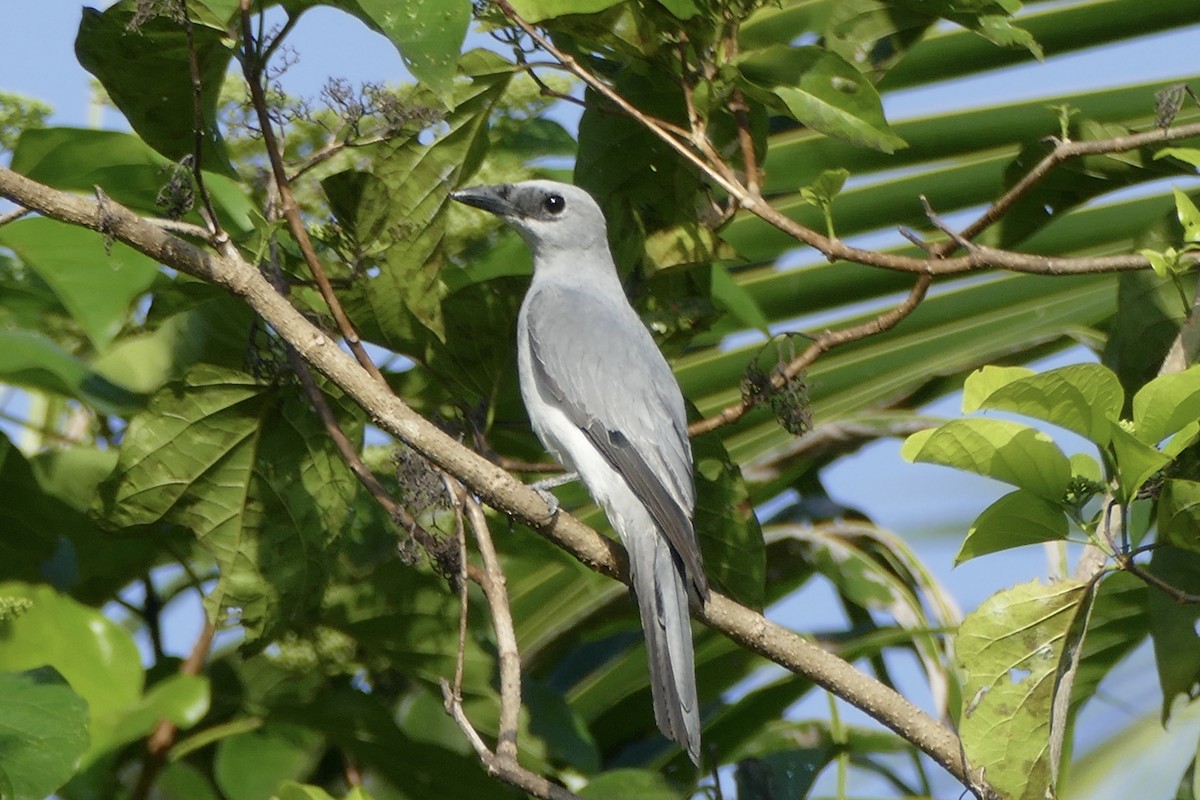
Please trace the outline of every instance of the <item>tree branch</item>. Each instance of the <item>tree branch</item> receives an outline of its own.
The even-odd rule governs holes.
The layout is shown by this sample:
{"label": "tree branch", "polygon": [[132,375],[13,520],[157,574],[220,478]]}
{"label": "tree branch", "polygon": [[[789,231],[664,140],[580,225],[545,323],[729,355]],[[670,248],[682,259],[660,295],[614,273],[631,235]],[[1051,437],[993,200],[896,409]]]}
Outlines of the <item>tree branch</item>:
{"label": "tree branch", "polygon": [[[165,265],[227,289],[245,302],[307,361],[365,409],[376,424],[456,478],[489,505],[521,521],[561,546],[594,571],[628,582],[627,560],[621,547],[562,511],[553,515],[537,492],[464,446],[411,409],[295,309],[229,243],[212,253],[162,230],[111,200],[103,204],[45,186],[0,166],[0,195],[49,217],[105,233]],[[831,691],[871,715],[925,752],[967,786],[971,784],[956,735],[899,694],[796,634],[716,592],[697,618],[739,643]]]}

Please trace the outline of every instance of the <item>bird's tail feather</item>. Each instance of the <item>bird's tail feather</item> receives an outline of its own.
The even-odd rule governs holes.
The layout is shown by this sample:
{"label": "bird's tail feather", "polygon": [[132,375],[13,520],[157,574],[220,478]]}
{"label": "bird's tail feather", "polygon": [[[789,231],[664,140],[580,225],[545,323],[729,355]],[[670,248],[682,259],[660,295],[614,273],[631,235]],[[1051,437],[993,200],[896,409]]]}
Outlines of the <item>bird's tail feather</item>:
{"label": "bird's tail feather", "polygon": [[655,532],[651,535],[625,537],[630,557],[635,591],[646,642],[656,723],[665,736],[681,744],[693,762],[699,766],[700,726],[694,664],[694,652],[688,604],[688,591],[682,563],[665,538]]}

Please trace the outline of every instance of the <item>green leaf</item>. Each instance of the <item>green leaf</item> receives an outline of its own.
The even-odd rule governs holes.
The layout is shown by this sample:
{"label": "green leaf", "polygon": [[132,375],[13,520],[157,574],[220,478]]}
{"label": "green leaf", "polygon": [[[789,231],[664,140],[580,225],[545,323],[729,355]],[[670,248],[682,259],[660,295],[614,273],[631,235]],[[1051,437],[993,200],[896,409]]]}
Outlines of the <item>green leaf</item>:
{"label": "green leaf", "polygon": [[[188,41],[183,25],[165,16],[152,16],[133,31],[132,24],[136,11],[131,2],[121,2],[101,12],[85,7],[74,49],[81,65],[96,77],[137,134],[152,147],[173,162],[195,153],[195,116],[192,77],[189,66]],[[227,151],[219,132],[217,113],[219,94],[234,50],[223,27],[209,27],[194,20],[191,26],[200,79],[200,121],[204,129],[201,167],[225,174],[231,173]]]}
{"label": "green leaf", "polygon": [[1113,425],[1112,430],[1112,439],[1111,444],[1117,463],[1117,478],[1119,486],[1120,499],[1127,504],[1132,501],[1146,481],[1165,467],[1172,461],[1170,457],[1132,435],[1119,425]]}
{"label": "green leaf", "polygon": [[71,355],[49,338],[37,332],[22,330],[0,330],[0,378],[7,384],[74,398],[106,415],[124,415],[141,407],[145,401],[142,396],[109,380],[82,361]]}
{"label": "green leaf", "polygon": [[646,237],[644,245],[649,267],[656,271],[678,267],[712,263],[720,259],[728,260],[736,257],[734,251],[706,226],[697,222],[686,222],[656,231]]}
{"label": "green leaf", "polygon": [[1139,440],[1149,445],[1155,445],[1200,418],[1200,366],[1193,366],[1181,372],[1162,375],[1150,381],[1137,392],[1133,399],[1134,433]]}
{"label": "green leaf", "polygon": [[[1155,659],[1163,696],[1162,719],[1165,725],[1181,695],[1193,700],[1197,698],[1197,687],[1200,683],[1200,633],[1197,628],[1200,618],[1200,605],[1181,603],[1164,591],[1152,587],[1147,602]],[[1154,549],[1148,570],[1168,586],[1193,595],[1200,594],[1200,554],[1167,546]]]}
{"label": "green leaf", "polygon": [[46,218],[30,218],[11,223],[0,230],[0,244],[11,248],[26,266],[35,271],[52,289],[63,305],[84,330],[96,349],[103,350],[110,344],[127,319],[134,300],[149,289],[158,273],[158,267],[152,259],[121,243],[107,242],[102,234]]}
{"label": "green leaf", "polygon": [[774,720],[757,732],[733,753],[737,764],[734,776],[739,798],[754,800],[781,797],[807,798],[822,771],[836,755],[838,750],[826,725],[821,723]]}
{"label": "green leaf", "polygon": [[763,601],[766,566],[762,532],[739,468],[730,458],[717,437],[699,437],[692,442],[695,467],[696,504],[694,525],[704,557],[705,571],[711,581],[740,602],[754,608],[760,608]]}
{"label": "green leaf", "polygon": [[980,514],[971,526],[954,560],[956,566],[978,556],[1029,544],[1065,540],[1068,534],[1068,523],[1063,510],[1056,504],[1030,491],[1019,489],[998,499]]}
{"label": "green leaf", "polygon": [[20,597],[32,601],[32,607],[22,615],[0,626],[0,671],[20,671],[47,665],[57,670],[87,703],[89,712],[90,747],[84,762],[90,762],[113,746],[120,744],[120,723],[129,710],[141,701],[144,676],[139,653],[130,634],[99,612],[55,591],[51,587],[9,582],[0,585],[0,596]]}
{"label": "green leaf", "polygon": [[1128,398],[1136,397],[1136,393],[1157,377],[1162,363],[1178,333],[1183,311],[1178,300],[1178,293],[1174,280],[1159,277],[1147,270],[1122,273],[1118,278],[1118,309],[1112,320],[1102,357],[1103,362],[1119,375]]}
{"label": "green leaf", "polygon": [[972,769],[985,771],[989,782],[1002,796],[1022,800],[1042,800],[1053,791],[1056,766],[1052,751],[1056,727],[1060,734],[1066,707],[1056,704],[1061,690],[1070,691],[1069,684],[1093,596],[1085,584],[1070,581],[1044,586],[1036,581],[994,594],[962,622],[956,645],[959,662],[965,674],[964,707],[959,723],[963,746]]}
{"label": "green leaf", "polygon": [[1008,411],[1043,420],[1075,432],[1102,446],[1109,442],[1111,424],[1119,419],[1124,402],[1124,394],[1117,376],[1110,369],[1098,364],[1077,364],[1037,374],[1018,368],[985,367],[969,376],[964,385],[963,412],[970,413],[984,408]]}
{"label": "green leaf", "polygon": [[869,147],[889,153],[906,146],[905,142],[891,130],[884,117],[879,97],[871,83],[854,67],[839,56],[820,47],[792,47],[775,45],[741,56],[737,62],[738,70],[748,83],[747,90],[756,97],[780,105],[798,121],[826,135],[839,137],[859,146]]}
{"label": "green leaf", "polygon": [[[147,214],[161,215],[163,208],[157,201],[161,190],[167,181],[166,168],[171,162],[136,136],[118,131],[56,127],[24,131],[13,156],[11,168],[27,177],[64,190],[94,194],[97,186],[109,197],[121,204]],[[251,216],[253,208],[244,185],[226,176],[212,172],[205,172],[205,185],[220,220],[228,231],[247,232],[252,228]]]}
{"label": "green leaf", "polygon": [[179,729],[186,730],[198,723],[208,712],[210,705],[210,686],[207,677],[177,673],[161,681],[150,688],[137,704],[129,708],[118,724],[113,736],[114,743],[128,743],[147,736],[153,731],[160,720],[168,720]]}
{"label": "green leaf", "polygon": [[146,411],[133,418],[125,434],[116,472],[100,490],[104,516],[110,525],[121,527],[167,521],[190,529],[221,569],[221,581],[205,600],[213,617],[235,608],[249,642],[312,610],[319,601],[328,568],[326,550],[344,526],[357,484],[309,404],[293,394],[281,395],[243,373],[199,364],[179,382],[170,384],[153,397]]}
{"label": "green leaf", "polygon": [[516,0],[511,4],[520,16],[529,22],[534,23],[565,15],[592,14],[616,5],[622,0]]}
{"label": "green leaf", "polygon": [[1156,151],[1154,156],[1155,160],[1169,157],[1178,159],[1195,167],[1200,167],[1200,148],[1170,147],[1165,147]]}
{"label": "green leaf", "polygon": [[566,701],[562,694],[545,683],[525,678],[522,683],[522,701],[529,709],[530,715],[529,732],[543,740],[550,754],[557,759],[585,773],[593,773],[600,770],[601,762],[599,750],[585,723]]}
{"label": "green leaf", "polygon": [[1188,243],[1200,242],[1200,211],[1188,196],[1176,187],[1173,191],[1175,200],[1177,216],[1184,229],[1184,241]]}
{"label": "green leaf", "polygon": [[[168,382],[181,378],[188,368],[199,362],[235,368],[244,365],[255,317],[246,305],[222,291],[200,284],[177,287],[186,298],[183,310],[155,320],[152,330],[124,335],[92,363],[98,372],[113,381],[148,395],[160,389]],[[151,313],[158,312],[157,304],[163,302],[165,291],[156,293],[156,304]]]}
{"label": "green leaf", "polygon": [[1149,589],[1144,581],[1127,572],[1115,572],[1103,578],[1098,586],[1083,645],[1083,650],[1075,684],[1072,690],[1072,707],[1077,708],[1089,700],[1104,701],[1097,697],[1096,688],[1109,672],[1149,636],[1150,624],[1147,605]]}
{"label": "green leaf", "polygon": [[1180,479],[1172,479],[1165,482],[1161,491],[1157,511],[1157,522],[1159,539],[1175,547],[1200,554],[1200,482]]}
{"label": "green leaf", "polygon": [[223,739],[218,743],[214,764],[214,775],[217,785],[228,800],[258,800],[278,794],[284,798],[289,794],[281,784],[307,777],[321,755],[321,740],[319,735],[307,729],[293,725],[272,724],[255,731]]}
{"label": "green leaf", "polygon": [[[323,789],[317,786],[301,784],[291,780],[278,784],[278,789],[269,795],[271,797],[275,800],[336,800]],[[268,795],[256,795],[256,797],[264,797]]]}
{"label": "green leaf", "polygon": [[[375,242],[387,224],[387,207],[374,203],[365,202],[367,185],[380,180],[369,172],[351,169],[330,175],[321,181],[321,186],[329,202],[331,211],[341,227],[347,232],[360,247],[366,248]],[[375,198],[385,195],[382,187],[374,186],[369,195]]]}
{"label": "green leaf", "polygon": [[735,281],[724,266],[720,264],[713,264],[711,294],[713,302],[735,317],[742,326],[760,331],[769,336],[769,324],[753,297],[739,284]]}
{"label": "green leaf", "polygon": [[942,464],[997,479],[1027,490],[1053,503],[1062,499],[1071,477],[1071,463],[1049,436],[1030,427],[1011,421],[987,419],[957,419],[931,430],[921,431],[907,438],[900,453],[909,461]]}
{"label": "green leaf", "polygon": [[454,111],[444,121],[448,129],[432,145],[423,145],[416,137],[391,140],[381,145],[374,163],[374,181],[364,182],[361,204],[386,210],[386,218],[394,221],[379,274],[368,281],[355,281],[353,291],[345,299],[348,314],[362,325],[363,333],[398,351],[421,357],[424,343],[430,337],[445,342],[446,333],[441,306],[447,290],[438,275],[444,263],[445,211],[449,189],[474,171],[487,146],[487,118],[511,79],[511,65],[492,53],[472,51],[462,58],[461,69],[472,81],[456,88]]}
{"label": "green leaf", "polygon": [[681,795],[658,773],[636,769],[616,769],[606,771],[589,781],[585,787],[578,792],[579,796],[588,800],[681,800]]}
{"label": "green leaf", "polygon": [[382,31],[395,46],[415,77],[448,102],[453,98],[452,84],[458,59],[471,17],[471,4],[469,0],[443,0],[437,3],[424,2],[420,0],[357,0],[358,5],[370,21]]}
{"label": "green leaf", "polygon": [[23,672],[0,672],[0,753],[4,754],[0,766],[0,783],[6,777],[11,787],[2,794],[6,800],[39,800],[54,793],[74,774],[81,758],[88,747],[88,705],[51,666]]}
{"label": "green leaf", "polygon": [[292,698],[285,699],[270,712],[274,718],[320,731],[328,742],[349,754],[360,763],[404,791],[410,800],[443,800],[450,797],[509,797],[494,781],[484,773],[474,752],[462,753],[429,744],[405,735],[396,726],[393,709],[384,705],[382,699],[343,687],[334,687],[322,691],[308,703],[298,703]]}

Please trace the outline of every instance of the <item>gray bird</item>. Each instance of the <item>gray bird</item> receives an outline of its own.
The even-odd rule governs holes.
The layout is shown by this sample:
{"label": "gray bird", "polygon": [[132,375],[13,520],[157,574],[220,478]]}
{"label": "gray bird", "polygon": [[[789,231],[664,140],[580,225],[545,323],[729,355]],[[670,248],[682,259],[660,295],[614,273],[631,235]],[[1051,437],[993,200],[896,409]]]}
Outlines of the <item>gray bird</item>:
{"label": "gray bird", "polygon": [[702,605],[709,592],[692,520],[695,501],[691,455],[683,397],[672,371],[624,294],[608,245],[604,215],[589,193],[570,185],[539,180],[469,188],[452,193],[452,199],[496,214],[519,232],[533,252],[534,276],[519,313],[517,336],[520,388],[532,426],[546,448],[568,469],[576,471],[605,512],[627,550],[647,648],[656,722],[661,731],[684,747],[693,762],[699,765],[700,728],[689,612],[689,596]]}

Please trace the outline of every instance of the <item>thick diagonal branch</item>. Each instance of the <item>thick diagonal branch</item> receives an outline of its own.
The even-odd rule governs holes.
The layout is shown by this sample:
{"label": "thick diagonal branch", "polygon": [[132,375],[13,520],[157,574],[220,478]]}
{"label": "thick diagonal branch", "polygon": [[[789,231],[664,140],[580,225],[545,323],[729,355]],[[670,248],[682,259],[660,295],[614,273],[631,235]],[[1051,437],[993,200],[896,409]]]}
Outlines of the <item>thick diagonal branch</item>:
{"label": "thick diagonal branch", "polygon": [[[552,515],[539,494],[427,421],[377,381],[283,298],[254,267],[243,260],[231,247],[214,254],[166,232],[112,201],[98,202],[55,190],[0,166],[0,195],[51,218],[105,233],[169,267],[220,286],[242,299],[307,361],[364,408],[376,424],[456,478],[489,505],[526,523],[598,572],[628,582],[627,562],[622,548],[564,512]],[[716,592],[699,618],[735,641],[831,691],[866,712],[921,749],[966,785],[972,785],[955,734],[890,688],[796,634]]]}

